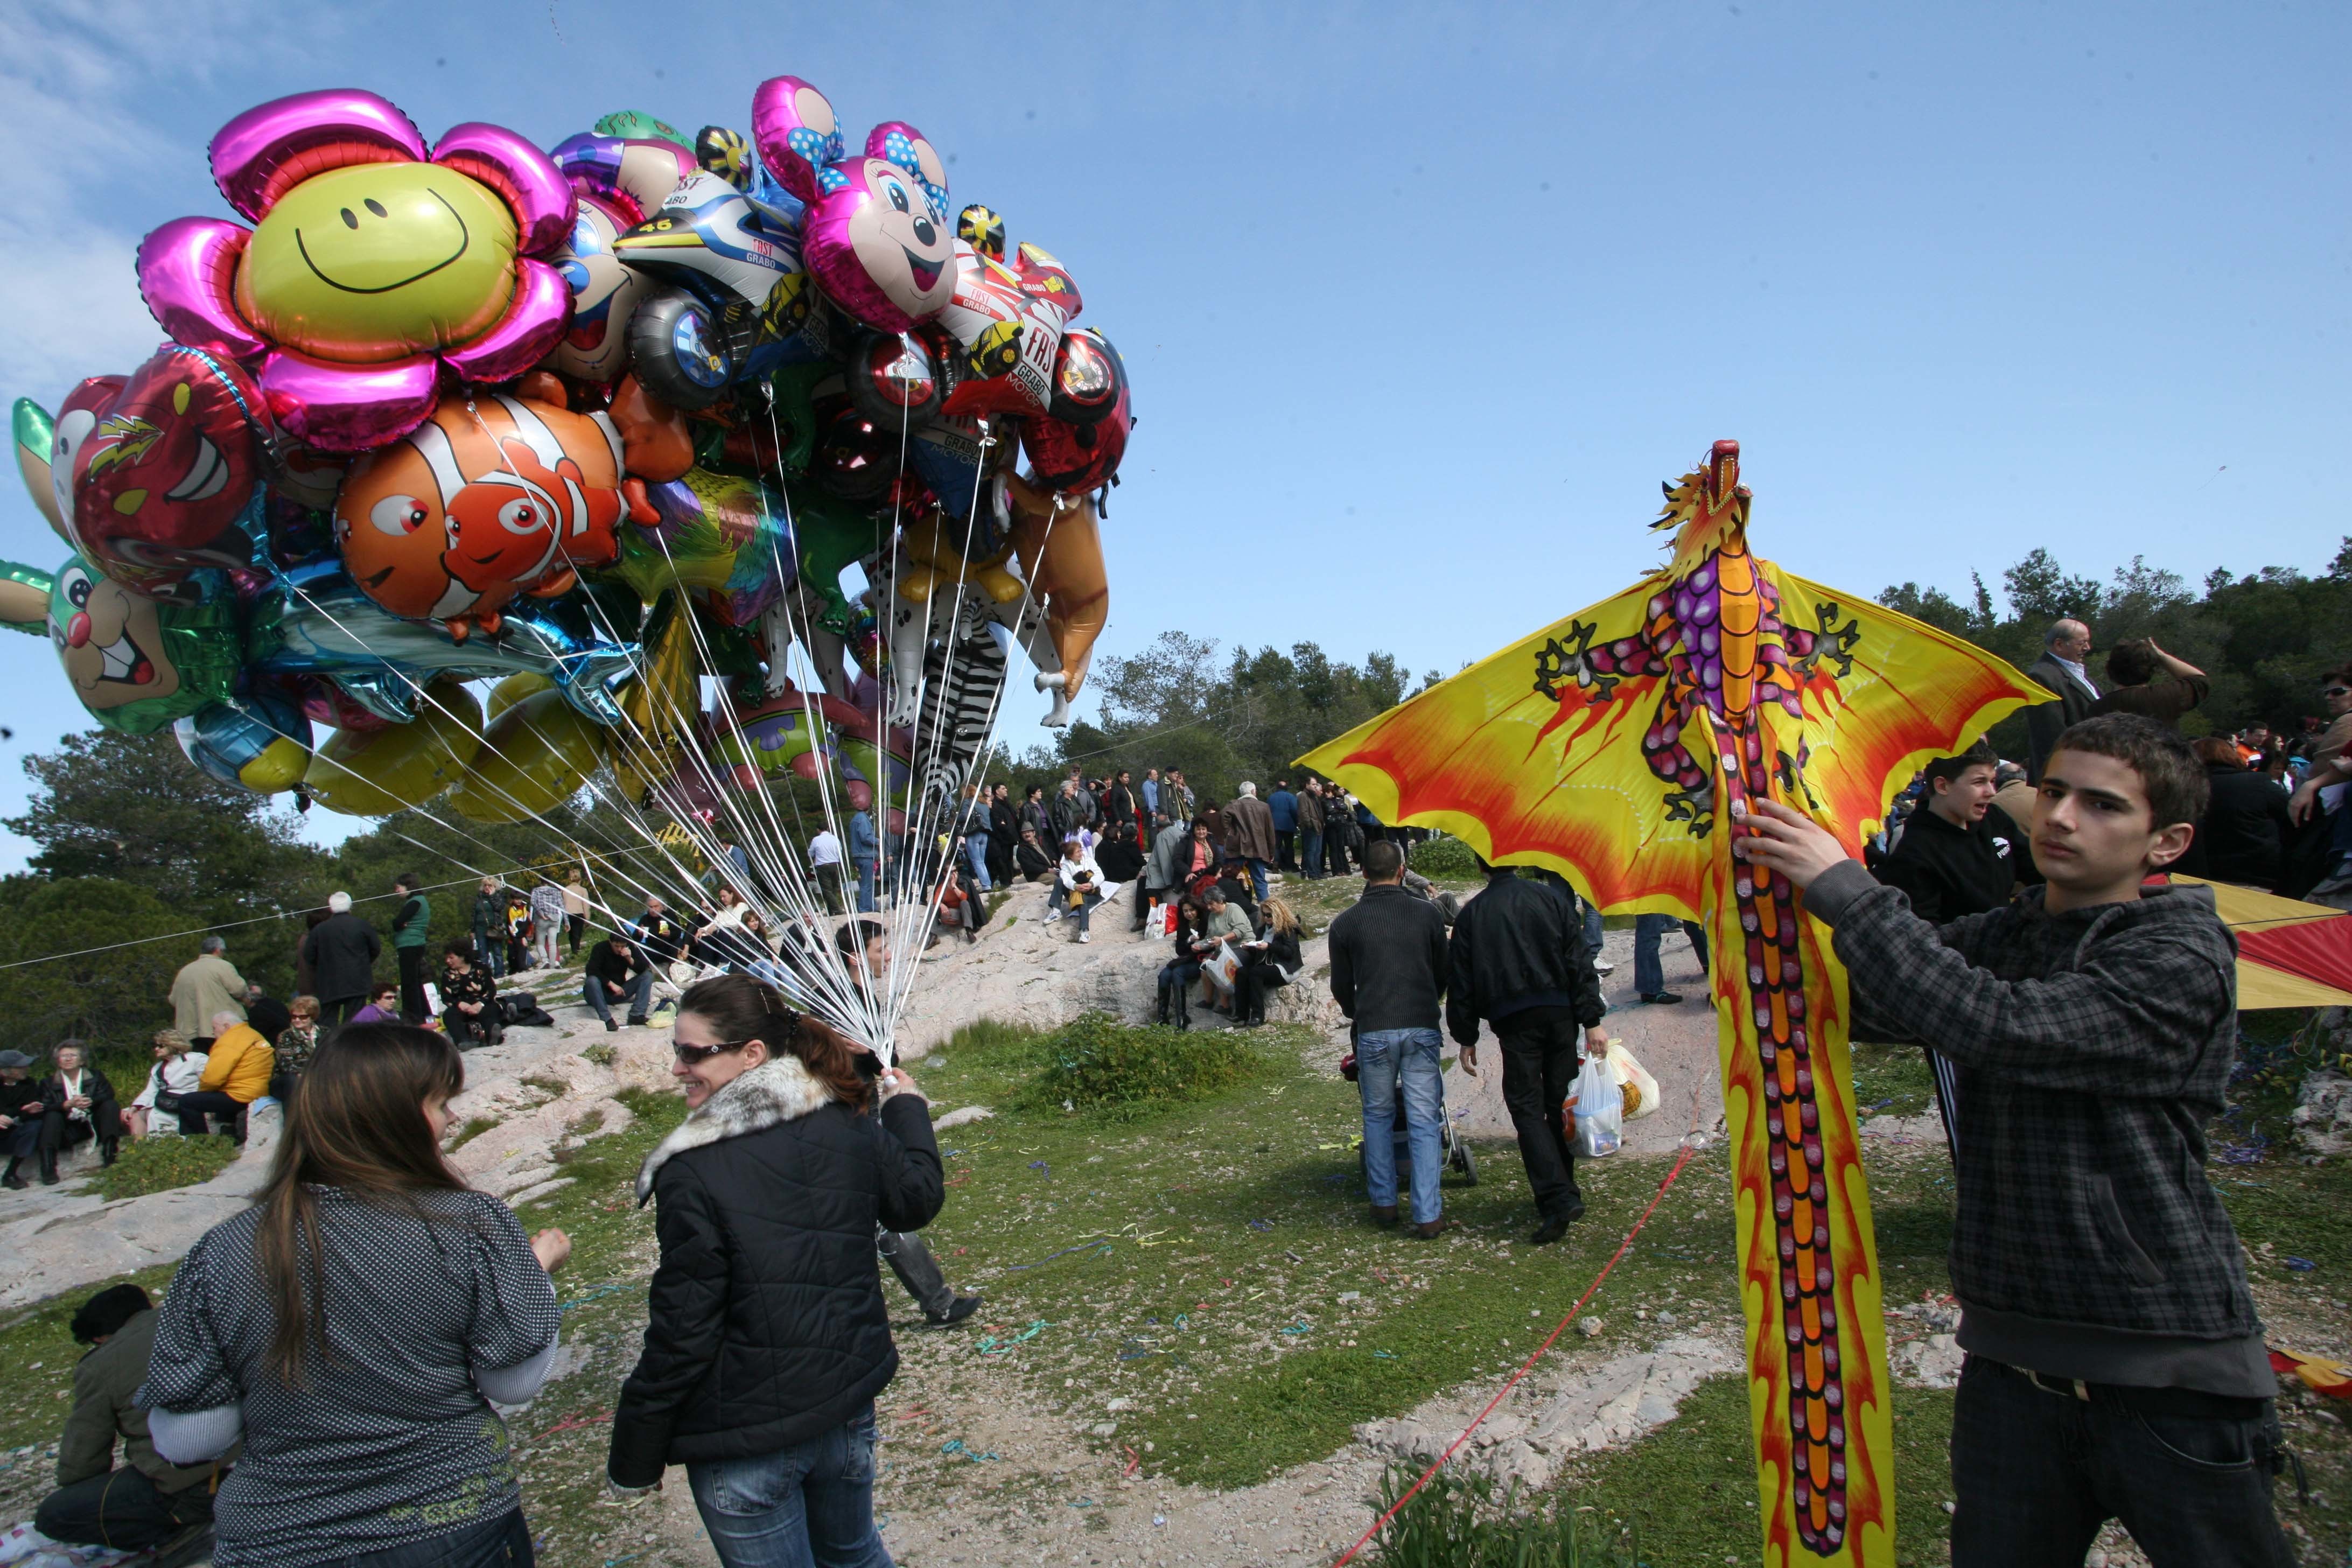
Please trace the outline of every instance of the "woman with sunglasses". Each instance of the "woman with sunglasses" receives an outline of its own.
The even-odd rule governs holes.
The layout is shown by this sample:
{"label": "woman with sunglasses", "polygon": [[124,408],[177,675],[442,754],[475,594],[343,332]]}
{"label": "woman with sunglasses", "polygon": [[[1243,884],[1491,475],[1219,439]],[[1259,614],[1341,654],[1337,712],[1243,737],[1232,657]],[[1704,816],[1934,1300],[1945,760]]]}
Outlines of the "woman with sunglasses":
{"label": "woman with sunglasses", "polygon": [[876,1229],[916,1230],[937,1215],[944,1194],[928,1110],[911,1079],[893,1068],[866,1077],[876,1059],[826,1025],[794,1012],[773,987],[745,974],[698,981],[681,998],[674,1033],[675,1066],[690,1113],[646,1159],[637,1182],[638,1199],[658,1198],[659,1263],[652,1282],[644,1350],[617,1402],[608,1466],[610,1484],[626,1493],[659,1486],[665,1465],[682,1463],[716,1553],[725,1568],[887,1568],[872,1512],[876,1399],[898,1367],[875,1255]]}

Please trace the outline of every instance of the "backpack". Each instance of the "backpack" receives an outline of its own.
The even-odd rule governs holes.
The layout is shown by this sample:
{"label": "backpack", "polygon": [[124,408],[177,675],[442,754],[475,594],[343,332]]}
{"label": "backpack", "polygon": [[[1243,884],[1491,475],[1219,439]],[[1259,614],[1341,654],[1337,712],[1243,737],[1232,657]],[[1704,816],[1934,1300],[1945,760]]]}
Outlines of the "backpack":
{"label": "backpack", "polygon": [[501,994],[497,999],[502,1024],[506,1026],[552,1026],[555,1022],[552,1016],[537,1006],[535,993]]}

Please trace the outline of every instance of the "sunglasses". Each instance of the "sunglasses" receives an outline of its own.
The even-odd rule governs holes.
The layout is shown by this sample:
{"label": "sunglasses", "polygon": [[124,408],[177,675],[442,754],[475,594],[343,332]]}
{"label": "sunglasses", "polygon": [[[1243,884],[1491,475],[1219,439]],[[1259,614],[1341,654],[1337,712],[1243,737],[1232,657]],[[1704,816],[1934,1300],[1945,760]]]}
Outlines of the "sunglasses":
{"label": "sunglasses", "polygon": [[2321,694],[2326,698],[2335,698],[2341,697],[2352,692],[2352,688],[2338,684],[2323,688]]}
{"label": "sunglasses", "polygon": [[694,1046],[672,1040],[674,1052],[677,1061],[689,1066],[698,1065],[719,1054],[740,1050],[751,1042],[748,1039],[705,1046]]}

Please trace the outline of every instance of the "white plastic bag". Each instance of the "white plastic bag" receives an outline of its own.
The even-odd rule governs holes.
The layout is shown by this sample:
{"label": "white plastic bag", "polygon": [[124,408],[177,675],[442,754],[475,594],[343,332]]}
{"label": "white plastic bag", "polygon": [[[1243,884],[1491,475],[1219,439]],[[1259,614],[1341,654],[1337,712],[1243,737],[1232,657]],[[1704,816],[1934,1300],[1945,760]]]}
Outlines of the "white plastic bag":
{"label": "white plastic bag", "polygon": [[1622,1132],[1622,1097],[1616,1079],[1604,1058],[1586,1058],[1568,1106],[1574,1119],[1574,1151],[1579,1157],[1590,1159],[1612,1154],[1621,1147]]}
{"label": "white plastic bag", "polygon": [[1656,1081],[1618,1040],[1612,1038],[1607,1046],[1605,1059],[1622,1090],[1623,1121],[1639,1120],[1655,1113],[1659,1107],[1660,1092]]}

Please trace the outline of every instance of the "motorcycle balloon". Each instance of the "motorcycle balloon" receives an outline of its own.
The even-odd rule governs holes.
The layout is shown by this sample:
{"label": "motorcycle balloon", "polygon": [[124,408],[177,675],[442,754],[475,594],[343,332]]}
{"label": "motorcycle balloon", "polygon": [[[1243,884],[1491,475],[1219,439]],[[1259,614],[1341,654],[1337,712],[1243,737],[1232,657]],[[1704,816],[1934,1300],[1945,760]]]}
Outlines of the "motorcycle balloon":
{"label": "motorcycle balloon", "polygon": [[631,363],[645,387],[664,402],[677,408],[699,409],[714,405],[725,395],[737,370],[714,313],[697,298],[681,290],[667,290],[640,303],[627,325]]}
{"label": "motorcycle balloon", "polygon": [[1057,352],[1048,413],[1052,418],[1074,425],[1093,425],[1112,414],[1128,394],[1128,376],[1120,355],[1103,334],[1092,329],[1076,329],[1066,334]]}
{"label": "motorcycle balloon", "polygon": [[184,753],[204,773],[220,782],[266,795],[282,792],[301,782],[310,761],[311,724],[294,703],[274,695],[255,695],[226,704],[216,705],[175,721],[174,734]]}
{"label": "motorcycle balloon", "polygon": [[893,431],[921,424],[935,416],[942,400],[943,386],[929,350],[916,335],[865,332],[853,343],[845,379],[852,404],[868,421]]}
{"label": "motorcycle balloon", "polygon": [[573,795],[598,762],[597,729],[552,689],[530,696],[504,710],[489,728],[471,764],[447,802],[457,814],[476,823],[500,824],[522,821],[549,811]]}
{"label": "motorcycle balloon", "polygon": [[471,691],[456,680],[438,680],[426,689],[415,721],[367,732],[339,731],[314,753],[303,781],[309,795],[331,809],[355,816],[382,816],[424,805],[457,782],[482,745],[480,707]]}
{"label": "motorcycle balloon", "polygon": [[1085,493],[1108,484],[1122,460],[1132,423],[1127,393],[1123,387],[1112,412],[1091,424],[1073,424],[1054,418],[1034,418],[1024,423],[1022,440],[1038,484],[1060,493]]}

